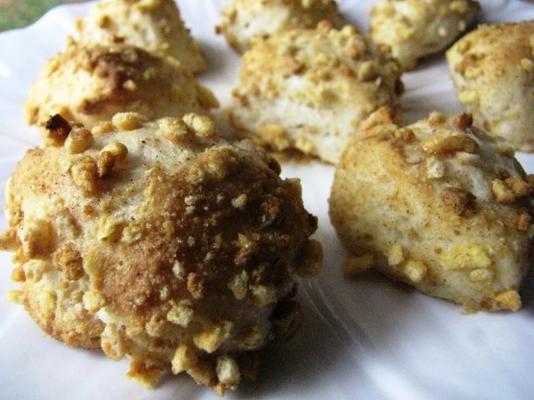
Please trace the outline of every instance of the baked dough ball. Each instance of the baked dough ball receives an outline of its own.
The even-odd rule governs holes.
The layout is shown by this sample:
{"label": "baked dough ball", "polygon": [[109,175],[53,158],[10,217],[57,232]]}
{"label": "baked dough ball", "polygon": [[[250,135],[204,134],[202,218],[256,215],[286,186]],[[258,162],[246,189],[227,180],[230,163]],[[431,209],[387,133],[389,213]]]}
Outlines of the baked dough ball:
{"label": "baked dough ball", "polygon": [[329,24],[321,23],[316,30],[295,30],[277,33],[266,39],[256,39],[252,48],[243,56],[238,87],[234,91],[235,103],[231,114],[233,124],[241,131],[256,137],[276,150],[297,149],[331,163],[337,162],[346,139],[355,132],[360,122],[382,105],[397,106],[398,96],[402,91],[399,68],[396,62],[371,49],[364,37],[358,34],[353,27],[347,26],[340,30],[333,29]]}
{"label": "baked dough ball", "polygon": [[521,301],[518,291],[521,281],[530,265],[531,189],[524,172],[513,155],[513,150],[502,141],[495,141],[474,127],[468,113],[449,118],[437,113],[430,114],[429,118],[403,128],[393,123],[389,110],[381,109],[366,122],[360,135],[353,137],[347,145],[337,169],[330,199],[330,216],[340,238],[352,255],[345,266],[345,272],[349,274],[374,267],[395,279],[406,282],[424,293],[464,305],[467,311],[486,310],[519,310]]}
{"label": "baked dough ball", "polygon": [[31,124],[43,125],[53,114],[60,113],[67,119],[81,123],[90,128],[102,121],[109,121],[115,113],[125,111],[134,111],[142,113],[150,119],[166,116],[181,116],[188,112],[208,113],[210,108],[217,106],[217,101],[210,91],[196,82],[190,73],[181,69],[176,65],[137,48],[129,46],[109,47],[83,47],[71,41],[64,52],[57,55],[49,61],[31,88],[26,108],[27,121]]}
{"label": "baked dough ball", "polygon": [[105,354],[115,360],[128,356],[131,360],[129,375],[152,387],[165,372],[188,373],[198,384],[209,385],[221,394],[226,388],[235,389],[256,351],[277,337],[291,334],[298,325],[299,308],[294,299],[297,275],[312,276],[320,269],[322,251],[319,243],[308,238],[317,228],[317,219],[303,209],[299,180],[282,180],[278,163],[246,142],[231,145],[217,138],[213,121],[204,115],[188,114],[181,119],[170,117],[144,124],[132,114],[117,114],[112,132],[93,134],[83,127],[73,126],[55,146],[30,149],[14,171],[7,187],[7,212],[10,229],[0,238],[0,247],[16,251],[13,276],[23,289],[11,294],[12,299],[23,304],[33,318],[47,333],[69,344],[101,347]]}
{"label": "baked dough ball", "polygon": [[439,52],[445,49],[475,21],[480,11],[480,4],[475,0],[382,0],[372,7],[371,14],[371,24],[370,37],[373,42],[389,50],[392,56],[397,59],[404,69],[410,69],[416,66],[417,60],[425,56]]}
{"label": "baked dough ball", "polygon": [[216,29],[218,33],[222,33],[231,47],[236,51],[240,53],[244,52],[250,48],[252,38],[256,36],[265,37],[273,33],[290,29],[302,29],[313,28],[322,20],[326,20],[341,28],[345,23],[344,19],[338,12],[336,1],[329,0],[230,0],[222,12],[222,20]]}
{"label": "baked dough ball", "polygon": [[206,68],[206,63],[197,43],[191,37],[189,31],[184,25],[178,8],[174,0],[102,0],[97,4],[86,18],[77,22],[75,37],[83,46],[111,46],[121,44],[126,44],[138,47],[146,51],[162,57],[170,57],[176,60],[184,69],[194,73],[203,72]]}
{"label": "baked dough ball", "polygon": [[521,151],[534,152],[534,68],[534,21],[482,26],[459,41],[446,53],[451,75],[457,90],[459,99],[473,115],[475,124],[481,126],[492,135],[502,136]]}

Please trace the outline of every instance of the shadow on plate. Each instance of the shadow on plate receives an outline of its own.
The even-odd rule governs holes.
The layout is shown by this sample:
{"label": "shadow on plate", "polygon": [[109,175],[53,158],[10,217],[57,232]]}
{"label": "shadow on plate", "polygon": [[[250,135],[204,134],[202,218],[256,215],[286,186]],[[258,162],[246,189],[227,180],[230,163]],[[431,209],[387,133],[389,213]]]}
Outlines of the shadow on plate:
{"label": "shadow on plate", "polygon": [[[260,374],[258,381],[244,383],[232,397],[237,399],[264,398],[275,396],[282,398],[298,398],[310,393],[323,393],[325,382],[335,382],[340,389],[344,384],[341,378],[347,376],[347,369],[351,370],[350,379],[352,384],[361,380],[366,375],[360,369],[360,357],[363,347],[369,346],[366,336],[355,326],[351,326],[351,333],[347,332],[337,314],[340,309],[336,306],[334,310],[321,287],[322,277],[339,272],[333,270],[339,267],[336,262],[344,253],[339,251],[338,257],[329,257],[328,253],[336,249],[334,242],[338,241],[332,229],[325,229],[320,227],[316,237],[323,242],[325,249],[325,263],[321,277],[310,280],[301,281],[299,289],[299,300],[303,309],[303,324],[293,339],[282,345],[272,346],[264,351]],[[342,279],[340,272],[338,279]]]}
{"label": "shadow on plate", "polygon": [[288,342],[280,345],[274,345],[264,350],[258,382],[243,382],[239,390],[231,396],[238,399],[267,398],[271,396],[292,397],[297,393],[313,391],[315,385],[324,385],[326,375],[335,375],[336,366],[344,347],[336,335],[318,313],[311,308],[310,304],[305,304],[303,308],[304,317],[303,324],[294,338]]}
{"label": "shadow on plate", "polygon": [[223,74],[228,65],[227,61],[228,59],[228,52],[231,51],[228,47],[214,45],[213,43],[209,43],[203,40],[196,39],[202,51],[202,53],[205,57],[207,65],[207,70],[200,76],[206,76],[210,75],[217,76]]}
{"label": "shadow on plate", "polygon": [[534,268],[530,268],[530,270],[524,280],[520,290],[520,293],[523,305],[523,309],[529,312],[534,314]]}

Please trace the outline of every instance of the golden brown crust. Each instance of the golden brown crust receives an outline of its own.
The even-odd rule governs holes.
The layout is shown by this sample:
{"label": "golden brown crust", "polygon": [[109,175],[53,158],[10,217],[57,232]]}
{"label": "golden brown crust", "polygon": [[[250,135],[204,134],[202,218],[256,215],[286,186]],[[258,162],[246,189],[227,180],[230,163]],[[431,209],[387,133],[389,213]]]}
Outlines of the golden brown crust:
{"label": "golden brown crust", "polygon": [[172,58],[179,64],[181,68],[192,73],[198,73],[206,70],[206,63],[198,45],[192,38],[182,19],[174,0],[103,0],[98,3],[87,17],[77,22],[75,38],[83,47],[128,45],[137,47],[153,55]]}
{"label": "golden brown crust", "polygon": [[191,75],[174,64],[163,59],[153,56],[138,48],[123,45],[116,47],[83,47],[74,42],[69,42],[65,51],[57,55],[50,60],[32,87],[26,107],[27,120],[31,124],[43,125],[51,115],[59,113],[68,120],[84,124],[87,128],[91,128],[101,121],[109,121],[115,113],[129,111],[139,112],[151,119],[167,116],[179,117],[188,112],[208,113],[210,108],[217,106],[217,101],[209,90],[196,83]]}
{"label": "golden brown crust", "polygon": [[307,154],[315,156],[333,164],[338,160],[345,140],[357,130],[359,123],[382,105],[396,106],[402,89],[399,67],[396,62],[373,50],[363,36],[350,26],[337,30],[327,23],[320,23],[316,29],[287,31],[274,34],[266,39],[256,39],[252,48],[243,56],[239,84],[234,91],[235,103],[231,115],[233,124],[246,135],[254,136],[275,150],[297,149]]}
{"label": "golden brown crust", "polygon": [[33,261],[23,266],[27,277],[22,286],[22,291],[19,296],[19,300],[33,320],[50,336],[72,347],[93,348],[100,349],[100,338],[104,325],[81,306],[81,297],[84,289],[78,287],[76,282],[56,281],[49,282],[47,278],[40,278],[31,275],[30,271],[42,268]]}
{"label": "golden brown crust", "polygon": [[503,137],[509,141],[519,150],[530,152],[534,151],[534,116],[531,111],[534,104],[534,21],[486,25],[480,27],[457,42],[447,53],[450,72],[460,100],[473,115],[476,124],[484,128],[491,135]]}
{"label": "golden brown crust", "polygon": [[297,274],[311,276],[316,274],[322,257],[320,245],[308,239],[317,227],[317,220],[303,209],[299,182],[280,179],[278,163],[245,142],[231,145],[219,140],[210,119],[199,115],[188,114],[181,119],[171,118],[145,123],[129,114],[121,114],[111,118],[114,124],[107,133],[93,130],[91,145],[81,152],[73,153],[64,145],[30,150],[16,168],[7,190],[8,214],[12,234],[2,235],[1,248],[16,248],[16,270],[22,266],[24,273],[14,273],[24,288],[18,298],[47,333],[70,344],[94,346],[97,339],[106,355],[114,359],[132,358],[129,375],[152,387],[166,371],[187,372],[197,383],[209,385],[219,392],[237,387],[241,375],[238,353],[258,350],[286,327],[291,331],[295,325],[290,319]]}
{"label": "golden brown crust", "polygon": [[[518,291],[521,281],[530,265],[530,236],[524,225],[529,223],[532,212],[530,189],[523,171],[505,143],[494,141],[470,125],[470,117],[447,118],[435,112],[427,119],[403,128],[396,124],[382,111],[382,122],[374,115],[375,121],[357,137],[351,139],[338,166],[330,200],[330,216],[339,236],[354,257],[347,265],[346,270],[349,274],[375,267],[389,276],[408,283],[425,293],[463,304],[467,310],[517,310],[521,305]],[[494,181],[505,179],[505,186],[511,197],[504,203],[494,189]]]}
{"label": "golden brown crust", "polygon": [[346,24],[345,19],[339,14],[336,2],[332,0],[230,0],[222,12],[222,20],[216,28],[217,33],[223,34],[230,46],[238,53],[242,53],[250,49],[253,37],[266,37],[274,33],[294,29],[313,29],[319,22],[324,20],[339,28]]}

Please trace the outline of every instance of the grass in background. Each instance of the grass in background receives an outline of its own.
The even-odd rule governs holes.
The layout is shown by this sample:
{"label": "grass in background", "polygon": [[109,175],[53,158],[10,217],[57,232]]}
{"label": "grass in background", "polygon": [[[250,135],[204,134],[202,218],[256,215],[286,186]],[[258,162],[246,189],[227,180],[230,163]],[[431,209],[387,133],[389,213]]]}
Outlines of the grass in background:
{"label": "grass in background", "polygon": [[25,26],[35,21],[49,9],[59,4],[67,2],[63,0],[0,0],[0,31],[21,27]]}

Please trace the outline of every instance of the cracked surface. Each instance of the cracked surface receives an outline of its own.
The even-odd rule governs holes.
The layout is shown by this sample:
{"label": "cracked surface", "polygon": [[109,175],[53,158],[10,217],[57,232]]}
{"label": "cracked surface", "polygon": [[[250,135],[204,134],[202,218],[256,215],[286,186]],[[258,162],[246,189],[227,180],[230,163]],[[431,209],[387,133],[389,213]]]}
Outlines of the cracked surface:
{"label": "cracked surface", "polygon": [[367,121],[360,135],[350,140],[338,165],[330,199],[330,216],[340,238],[352,255],[343,269],[347,275],[354,275],[371,268],[376,268],[390,277],[405,282],[430,295],[447,299],[463,305],[467,311],[517,310],[522,305],[518,290],[530,263],[532,227],[531,187],[510,146],[501,140],[495,141],[473,126],[471,117],[467,113],[450,118],[434,112],[428,118],[406,127],[399,127],[393,120],[391,110],[381,109]]}
{"label": "cracked surface", "polygon": [[247,369],[258,350],[275,338],[289,335],[298,327],[299,309],[294,299],[297,275],[312,276],[319,272],[322,255],[320,244],[308,238],[317,228],[317,219],[304,210],[298,180],[281,180],[278,163],[246,142],[231,145],[219,140],[211,118],[193,114],[146,123],[129,114],[119,114],[112,119],[113,124],[104,134],[97,129],[81,135],[83,146],[74,146],[75,151],[65,145],[71,138],[67,122],[54,121],[50,128],[67,130],[64,144],[29,150],[10,179],[6,192],[9,230],[0,236],[0,248],[15,251],[13,277],[22,287],[10,295],[12,300],[23,305],[38,325],[51,336],[73,346],[101,348],[107,356],[115,360],[127,357],[131,360],[129,375],[151,388],[166,373],[188,373],[198,384],[209,385],[219,393],[236,388],[242,376],[252,374]]}

